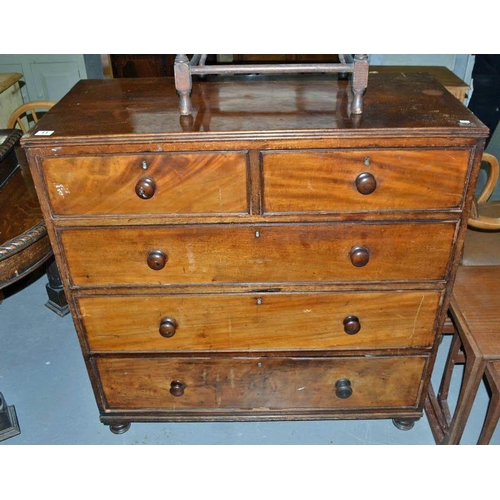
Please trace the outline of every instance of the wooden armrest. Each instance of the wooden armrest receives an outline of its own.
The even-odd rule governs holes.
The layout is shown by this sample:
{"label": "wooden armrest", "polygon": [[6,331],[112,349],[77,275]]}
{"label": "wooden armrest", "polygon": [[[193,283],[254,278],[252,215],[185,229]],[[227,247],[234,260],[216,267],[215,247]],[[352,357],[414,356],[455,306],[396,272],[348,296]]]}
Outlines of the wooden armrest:
{"label": "wooden armrest", "polygon": [[498,161],[494,155],[487,153],[483,153],[482,161],[487,161],[490,165],[490,172],[488,176],[486,184],[482,190],[477,198],[478,203],[484,202],[488,200],[496,186],[499,176],[499,165]]}

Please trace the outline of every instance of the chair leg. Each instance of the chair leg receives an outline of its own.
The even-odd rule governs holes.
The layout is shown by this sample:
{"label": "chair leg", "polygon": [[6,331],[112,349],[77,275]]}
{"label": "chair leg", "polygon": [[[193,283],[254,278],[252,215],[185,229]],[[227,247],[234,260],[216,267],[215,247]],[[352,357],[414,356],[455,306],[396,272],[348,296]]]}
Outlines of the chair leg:
{"label": "chair leg", "polygon": [[500,417],[500,387],[498,383],[498,374],[490,372],[491,364],[486,369],[486,373],[492,395],[483,427],[477,443],[479,445],[488,445],[499,421]]}
{"label": "chair leg", "polygon": [[458,400],[450,425],[444,438],[441,444],[448,445],[452,445],[459,444],[479,386],[484,374],[485,361],[481,358],[466,359],[463,379]]}
{"label": "chair leg", "polygon": [[443,374],[439,388],[437,398],[446,420],[449,423],[451,419],[447,401],[454,368],[459,359],[459,355],[462,344],[457,332],[453,336],[450,348],[448,354]]}

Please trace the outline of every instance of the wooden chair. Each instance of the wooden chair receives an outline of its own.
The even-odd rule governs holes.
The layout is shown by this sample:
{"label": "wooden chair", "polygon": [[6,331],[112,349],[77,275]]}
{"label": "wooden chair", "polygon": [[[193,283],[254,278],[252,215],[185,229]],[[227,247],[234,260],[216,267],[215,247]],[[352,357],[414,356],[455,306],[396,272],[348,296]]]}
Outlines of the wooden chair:
{"label": "wooden chair", "polygon": [[495,156],[484,152],[482,160],[490,164],[490,171],[485,186],[475,200],[471,215],[468,221],[468,227],[473,228],[487,230],[500,230],[500,201],[489,201],[490,198],[497,184],[499,177],[499,163]]}
{"label": "wooden chair", "polygon": [[[499,163],[493,155],[485,153],[482,159],[490,165],[487,182],[474,202],[470,217],[464,244],[464,250],[451,298],[449,310],[451,332],[453,336],[437,397],[430,385],[425,408],[434,438],[438,444],[459,444],[462,436],[481,381],[486,377],[491,393],[491,400],[482,430],[477,443],[488,445],[500,417],[500,311],[498,307],[498,301],[500,297],[500,202],[488,201],[499,179]],[[464,364],[464,373],[457,403],[453,415],[450,414],[448,399],[450,385],[455,364]]]}
{"label": "wooden chair", "polygon": [[40,117],[49,110],[56,104],[54,101],[44,100],[40,100],[36,101],[31,101],[20,106],[12,113],[8,121],[7,126],[8,129],[13,129],[18,127],[25,133],[37,123]]}
{"label": "wooden chair", "polygon": [[489,173],[487,181],[483,189],[474,202],[470,217],[468,222],[469,228],[466,233],[462,258],[461,263],[467,266],[490,265],[500,266],[500,201],[493,201],[489,200],[498,182],[499,176],[499,164],[497,159],[493,155],[485,153],[482,159],[490,165]]}

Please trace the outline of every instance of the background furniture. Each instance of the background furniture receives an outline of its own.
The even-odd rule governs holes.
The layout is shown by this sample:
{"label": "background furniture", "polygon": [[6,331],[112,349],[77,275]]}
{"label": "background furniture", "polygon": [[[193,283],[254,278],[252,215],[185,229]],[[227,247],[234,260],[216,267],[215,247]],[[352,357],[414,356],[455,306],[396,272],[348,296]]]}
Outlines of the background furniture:
{"label": "background furniture", "polygon": [[22,75],[21,81],[23,85],[21,90],[24,102],[36,100],[48,100],[57,101],[66,94],[75,83],[81,79],[90,78],[103,78],[103,73],[100,56],[92,54],[0,54],[0,73],[18,73]]}
{"label": "background furniture", "polygon": [[19,130],[2,130],[0,137],[2,137],[0,191],[0,212],[2,216],[0,223],[0,289],[22,278],[49,259],[52,254],[49,241],[36,195],[29,172],[23,170],[18,161],[14,148],[22,134]]}
{"label": "background furniture", "polygon": [[[460,266],[458,272],[450,304],[450,311],[456,331],[453,338],[437,396],[430,388],[427,406],[427,412],[435,440],[439,444],[459,444],[480,383],[486,374],[492,395],[490,405],[483,429],[477,444],[488,444],[498,421],[499,414],[498,397],[500,390],[498,374],[498,363],[500,359],[500,314],[498,310],[498,299],[500,295],[500,266]],[[465,365],[463,379],[458,400],[452,415],[448,403],[448,394],[454,367],[459,363]]]}
{"label": "background furniture", "polygon": [[23,278],[49,261],[47,292],[49,297],[47,306],[55,312],[62,316],[68,313],[69,311],[55,263],[52,258],[53,254],[30,172],[26,164],[22,162],[23,152],[15,149],[23,132],[19,130],[8,129],[0,131],[0,212],[2,216],[0,220],[0,301],[2,296],[2,290]]}
{"label": "background furniture", "polygon": [[[474,201],[465,238],[463,255],[453,290],[449,311],[451,318],[446,332],[453,334],[453,339],[437,395],[430,385],[426,406],[426,410],[434,437],[438,444],[459,444],[467,422],[479,385],[484,378],[488,381],[491,393],[490,409],[486,417],[483,429],[477,444],[488,444],[494,431],[500,414],[498,364],[500,357],[500,314],[498,310],[498,300],[500,296],[500,202],[490,202],[489,198],[494,190],[499,177],[499,166],[497,158],[485,152],[482,159],[490,165],[489,175],[484,187]],[[464,372],[459,397],[452,416],[448,402],[449,389],[455,364],[464,364]]]}
{"label": "background furniture", "polygon": [[30,101],[30,102],[23,104],[14,110],[13,111],[7,123],[7,128],[20,128],[24,134],[37,123],[39,118],[56,104],[54,101]]}
{"label": "background furniture", "polygon": [[[319,77],[247,82],[198,82],[191,95],[196,113],[191,127],[184,127],[179,117],[174,82],[169,79],[80,81],[22,140],[34,179],[103,423],[116,433],[124,432],[133,421],[162,421],[392,418],[400,429],[410,429],[421,416],[460,252],[487,129],[454,97],[428,75],[371,75],[362,116],[349,115],[350,83]],[[40,129],[56,131],[52,136],[35,135]]]}
{"label": "background furniture", "polygon": [[[117,78],[152,77],[174,77],[174,70],[175,54],[114,54],[101,57],[103,68],[106,76]],[[250,54],[225,56],[212,54],[208,55],[207,64],[275,64],[298,63],[339,63],[338,55],[334,54],[319,54],[309,55],[303,54],[295,55],[289,54],[285,55],[279,54],[260,54],[254,55]],[[193,56],[189,53],[188,57]]]}
{"label": "background furniture", "polygon": [[422,72],[431,74],[437,80],[451,93],[462,102],[465,103],[470,86],[464,81],[453,73],[450,69],[444,66],[430,66],[414,65],[410,66],[406,65],[402,66],[385,66],[375,65],[370,67],[370,73],[396,73],[400,72],[405,74]]}
{"label": "background furniture", "polygon": [[23,104],[23,98],[19,81],[22,77],[22,74],[18,73],[0,73],[0,129],[6,129],[8,120],[14,110],[18,107]]}

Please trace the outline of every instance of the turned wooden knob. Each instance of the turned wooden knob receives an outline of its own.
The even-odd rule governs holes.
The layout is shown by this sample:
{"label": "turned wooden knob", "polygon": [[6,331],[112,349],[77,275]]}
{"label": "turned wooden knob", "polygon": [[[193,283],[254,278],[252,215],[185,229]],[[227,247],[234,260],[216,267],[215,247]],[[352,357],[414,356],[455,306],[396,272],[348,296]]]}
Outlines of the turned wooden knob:
{"label": "turned wooden knob", "polygon": [[351,249],[350,254],[351,263],[356,267],[362,267],[368,264],[370,255],[367,248],[363,246],[356,246]]}
{"label": "turned wooden knob", "polygon": [[155,182],[152,178],[148,177],[142,177],[137,183],[135,187],[135,191],[138,197],[142,199],[148,199],[152,198],[156,190],[156,186]]}
{"label": "turned wooden knob", "polygon": [[160,323],[159,329],[159,333],[164,337],[169,338],[175,335],[177,327],[178,326],[176,320],[171,318],[163,318]]}
{"label": "turned wooden knob", "polygon": [[163,251],[159,250],[155,250],[148,253],[147,263],[150,268],[154,270],[162,270],[168,260],[167,255]]}
{"label": "turned wooden knob", "polygon": [[353,392],[351,386],[351,382],[347,379],[340,379],[336,382],[335,386],[336,392],[336,396],[342,399],[346,399],[350,397],[351,396]]}
{"label": "turned wooden knob", "polygon": [[357,333],[360,331],[361,327],[358,317],[350,315],[345,318],[343,322],[344,328],[345,333],[352,335]]}
{"label": "turned wooden knob", "polygon": [[178,380],[175,380],[171,382],[170,387],[170,393],[174,396],[178,397],[183,395],[186,386],[183,382]]}
{"label": "turned wooden knob", "polygon": [[374,192],[377,186],[377,183],[375,178],[371,173],[365,172],[358,175],[355,182],[357,189],[359,193],[364,195],[368,195]]}

